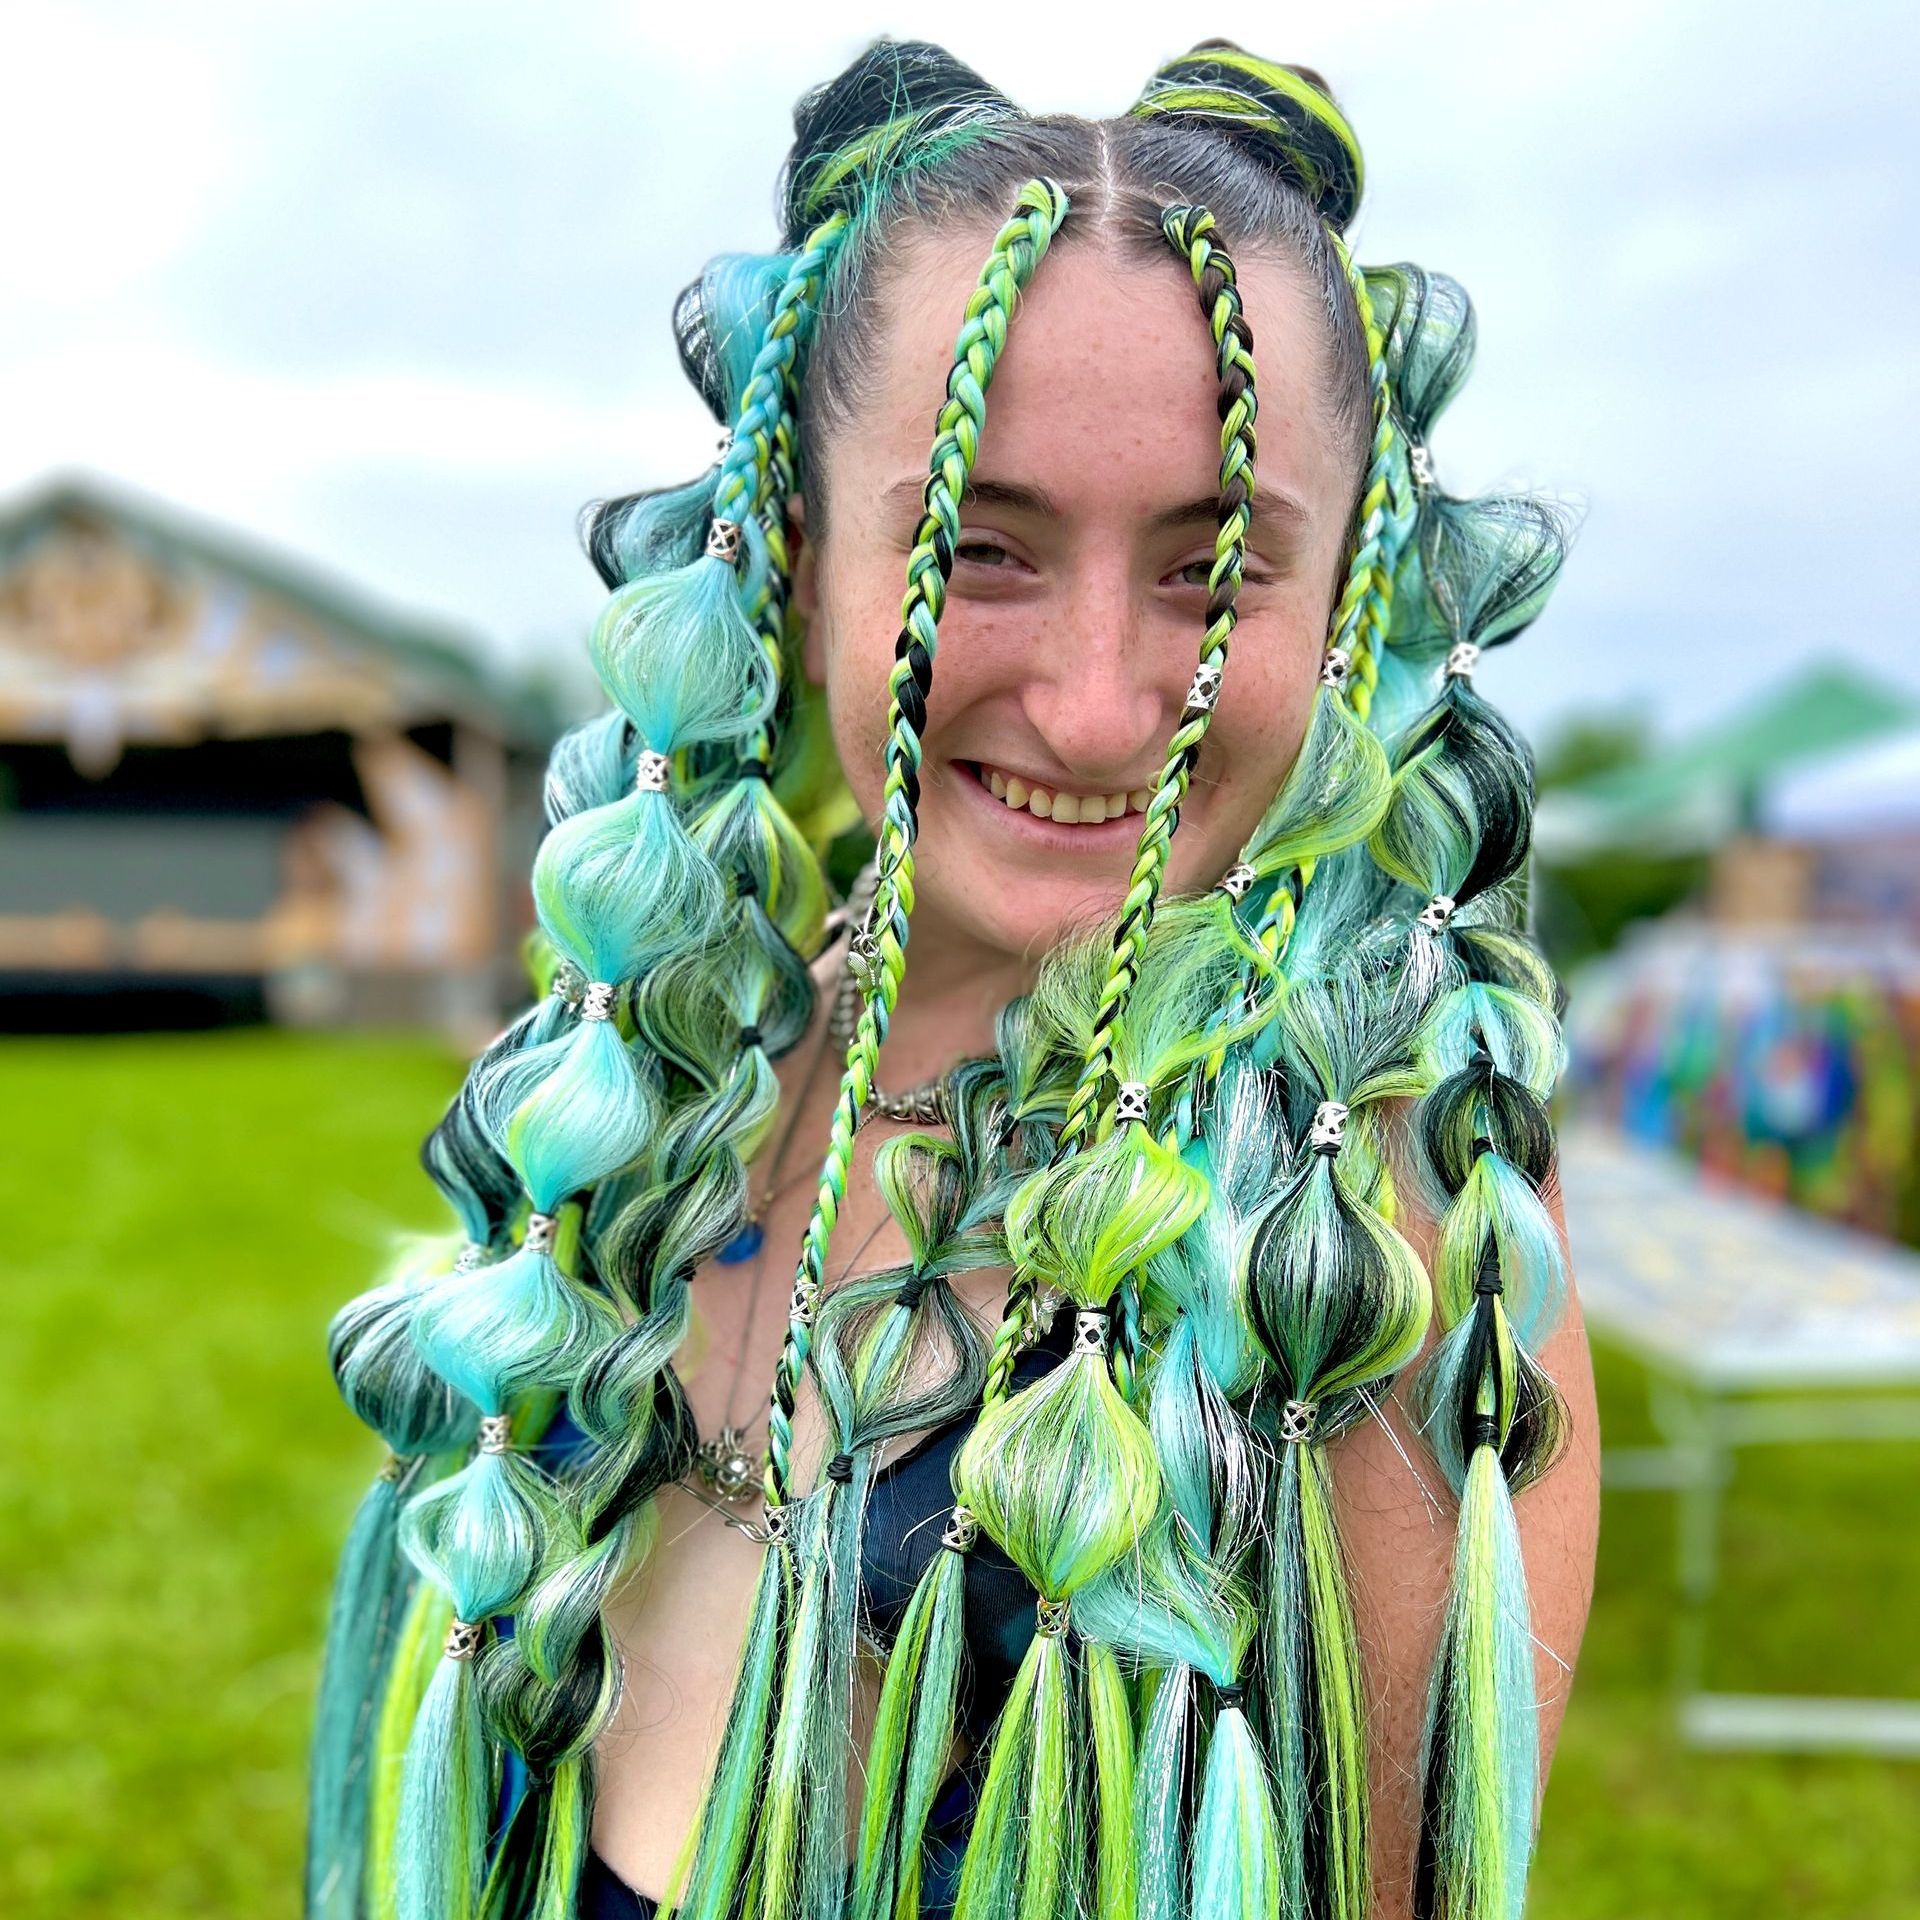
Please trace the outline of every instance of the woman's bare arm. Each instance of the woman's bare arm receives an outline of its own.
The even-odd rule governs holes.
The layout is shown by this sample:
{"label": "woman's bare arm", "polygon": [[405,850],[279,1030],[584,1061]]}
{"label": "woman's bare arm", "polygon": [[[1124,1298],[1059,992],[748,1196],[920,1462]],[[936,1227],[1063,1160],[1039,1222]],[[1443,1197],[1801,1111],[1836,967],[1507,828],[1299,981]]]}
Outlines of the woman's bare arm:
{"label": "woman's bare arm", "polygon": [[[1357,1427],[1334,1451],[1335,1499],[1353,1574],[1356,1614],[1370,1701],[1376,1920],[1402,1920],[1408,1915],[1418,1829],[1420,1744],[1428,1677],[1448,1582],[1454,1534],[1454,1502],[1413,1428],[1402,1388],[1385,1407],[1385,1420]],[[1539,1355],[1567,1401],[1569,1436],[1565,1452],[1544,1478],[1518,1498],[1515,1509],[1529,1581],[1541,1715],[1541,1778],[1543,1784],[1566,1706],[1591,1597],[1599,1521],[1599,1444],[1591,1362],[1570,1269],[1567,1314]],[[1427,1261],[1431,1258],[1432,1222],[1404,1206],[1398,1225]],[[1565,1230],[1557,1186],[1548,1197],[1564,1246]]]}

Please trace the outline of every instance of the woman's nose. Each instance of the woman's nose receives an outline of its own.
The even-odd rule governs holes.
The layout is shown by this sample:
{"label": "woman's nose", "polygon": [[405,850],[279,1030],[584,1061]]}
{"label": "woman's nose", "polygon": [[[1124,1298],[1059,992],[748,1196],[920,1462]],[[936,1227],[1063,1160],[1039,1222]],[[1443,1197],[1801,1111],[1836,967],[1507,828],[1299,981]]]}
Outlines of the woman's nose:
{"label": "woman's nose", "polygon": [[1095,783],[1109,777],[1137,777],[1157,755],[1177,716],[1177,705],[1191,671],[1191,659],[1185,662],[1186,678],[1171,658],[1122,562],[1083,566],[1052,611],[1023,690],[1022,710],[1065,770]]}

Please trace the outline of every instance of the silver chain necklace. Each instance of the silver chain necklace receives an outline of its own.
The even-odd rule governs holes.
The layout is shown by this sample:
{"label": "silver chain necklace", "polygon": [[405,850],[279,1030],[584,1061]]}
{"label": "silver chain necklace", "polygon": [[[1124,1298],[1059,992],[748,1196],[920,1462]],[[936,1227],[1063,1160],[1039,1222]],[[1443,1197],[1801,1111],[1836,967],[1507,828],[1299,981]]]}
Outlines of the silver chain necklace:
{"label": "silver chain necklace", "polygon": [[[776,1200],[804,1176],[798,1174],[781,1183],[779,1176],[799,1115],[825,1052],[824,1042],[816,1050],[769,1169],[771,1186],[731,1245],[747,1243],[731,1264],[751,1257],[753,1268],[735,1368],[720,1433],[700,1442],[694,1467],[699,1480],[722,1501],[735,1506],[752,1498],[759,1484],[759,1462],[748,1446],[749,1429],[735,1423],[735,1409],[762,1281],[765,1244],[763,1218]],[[825,1037],[844,1049],[854,1035],[862,1000],[862,968],[876,952],[868,923],[877,886],[877,869],[871,864],[858,875],[839,919],[850,929],[845,956],[835,990]],[[944,1124],[947,1119],[942,1081],[935,1079],[895,1096],[873,1085],[863,1121],[876,1112],[886,1119],[918,1125]]]}
{"label": "silver chain necklace", "polygon": [[[828,1023],[830,1037],[843,1048],[851,1042],[857,1027],[865,988],[878,961],[878,946],[870,922],[878,882],[877,867],[869,863],[855,879],[847,904],[847,919],[851,932]],[[876,1114],[891,1121],[922,1125],[946,1124],[944,1075],[895,1095],[872,1083],[862,1121]]]}

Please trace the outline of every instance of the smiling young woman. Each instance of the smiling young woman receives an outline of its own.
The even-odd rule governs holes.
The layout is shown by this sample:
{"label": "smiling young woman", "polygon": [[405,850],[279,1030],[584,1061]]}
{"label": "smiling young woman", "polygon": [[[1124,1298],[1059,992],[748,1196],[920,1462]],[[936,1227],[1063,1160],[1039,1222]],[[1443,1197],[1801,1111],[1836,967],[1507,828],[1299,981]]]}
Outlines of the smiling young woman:
{"label": "smiling young woman", "polygon": [[[937,47],[881,42],[799,104],[780,252],[714,260],[675,310],[684,366],[729,433],[717,469],[686,488],[605,503],[587,532],[612,596],[593,648],[613,708],[555,748],[535,887],[545,996],[483,1055],[425,1154],[467,1241],[389,1280],[335,1322],[336,1375],[393,1453],[355,1523],[337,1588],[315,1746],[308,1912],[414,1920],[751,1915],[757,1920],[1514,1917],[1589,1594],[1598,1485],[1591,1385],[1560,1225],[1546,1103],[1561,1064],[1553,981],[1522,932],[1531,781],[1525,749],[1473,689],[1476,663],[1540,611],[1564,545],[1555,517],[1525,496],[1459,499],[1436,485],[1425,439],[1471,361],[1472,312],[1455,284],[1415,267],[1360,268],[1341,239],[1361,193],[1359,146],[1319,77],[1210,42],[1164,67],[1120,119],[1031,118]],[[826,843],[864,820],[876,850],[851,900],[829,912]]]}

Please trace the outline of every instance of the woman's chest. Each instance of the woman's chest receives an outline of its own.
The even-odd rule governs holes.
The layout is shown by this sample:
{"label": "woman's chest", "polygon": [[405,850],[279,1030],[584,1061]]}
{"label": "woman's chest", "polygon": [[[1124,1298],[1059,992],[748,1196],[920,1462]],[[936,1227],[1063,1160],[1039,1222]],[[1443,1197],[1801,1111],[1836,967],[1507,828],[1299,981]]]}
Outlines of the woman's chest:
{"label": "woman's chest", "polygon": [[[617,1715],[599,1742],[595,1846],[628,1883],[655,1894],[663,1891],[697,1810],[702,1784],[720,1740],[763,1557],[761,1544],[731,1521],[760,1522],[759,1472],[766,1441],[769,1386],[786,1340],[797,1260],[816,1195],[812,1168],[803,1178],[774,1178],[760,1213],[756,1246],[736,1244],[733,1258],[708,1262],[692,1283],[693,1325],[675,1364],[703,1443],[734,1433],[754,1463],[754,1488],[746,1500],[729,1504],[694,1474],[655,1498],[646,1550],[605,1611],[605,1622],[622,1662],[625,1683]],[[854,1178],[833,1236],[829,1288],[851,1271],[871,1273],[904,1261],[907,1243],[868,1176]],[[829,1453],[840,1448],[811,1381],[803,1381],[794,1412],[788,1479],[796,1497],[814,1484]],[[1005,1272],[985,1270],[955,1276],[955,1293],[985,1331],[1005,1296]],[[854,1676],[849,1766],[862,1750],[878,1686],[876,1666],[862,1659]],[[945,1492],[924,1477],[926,1499],[942,1506]],[[918,1436],[899,1435],[887,1451],[898,1455]]]}

